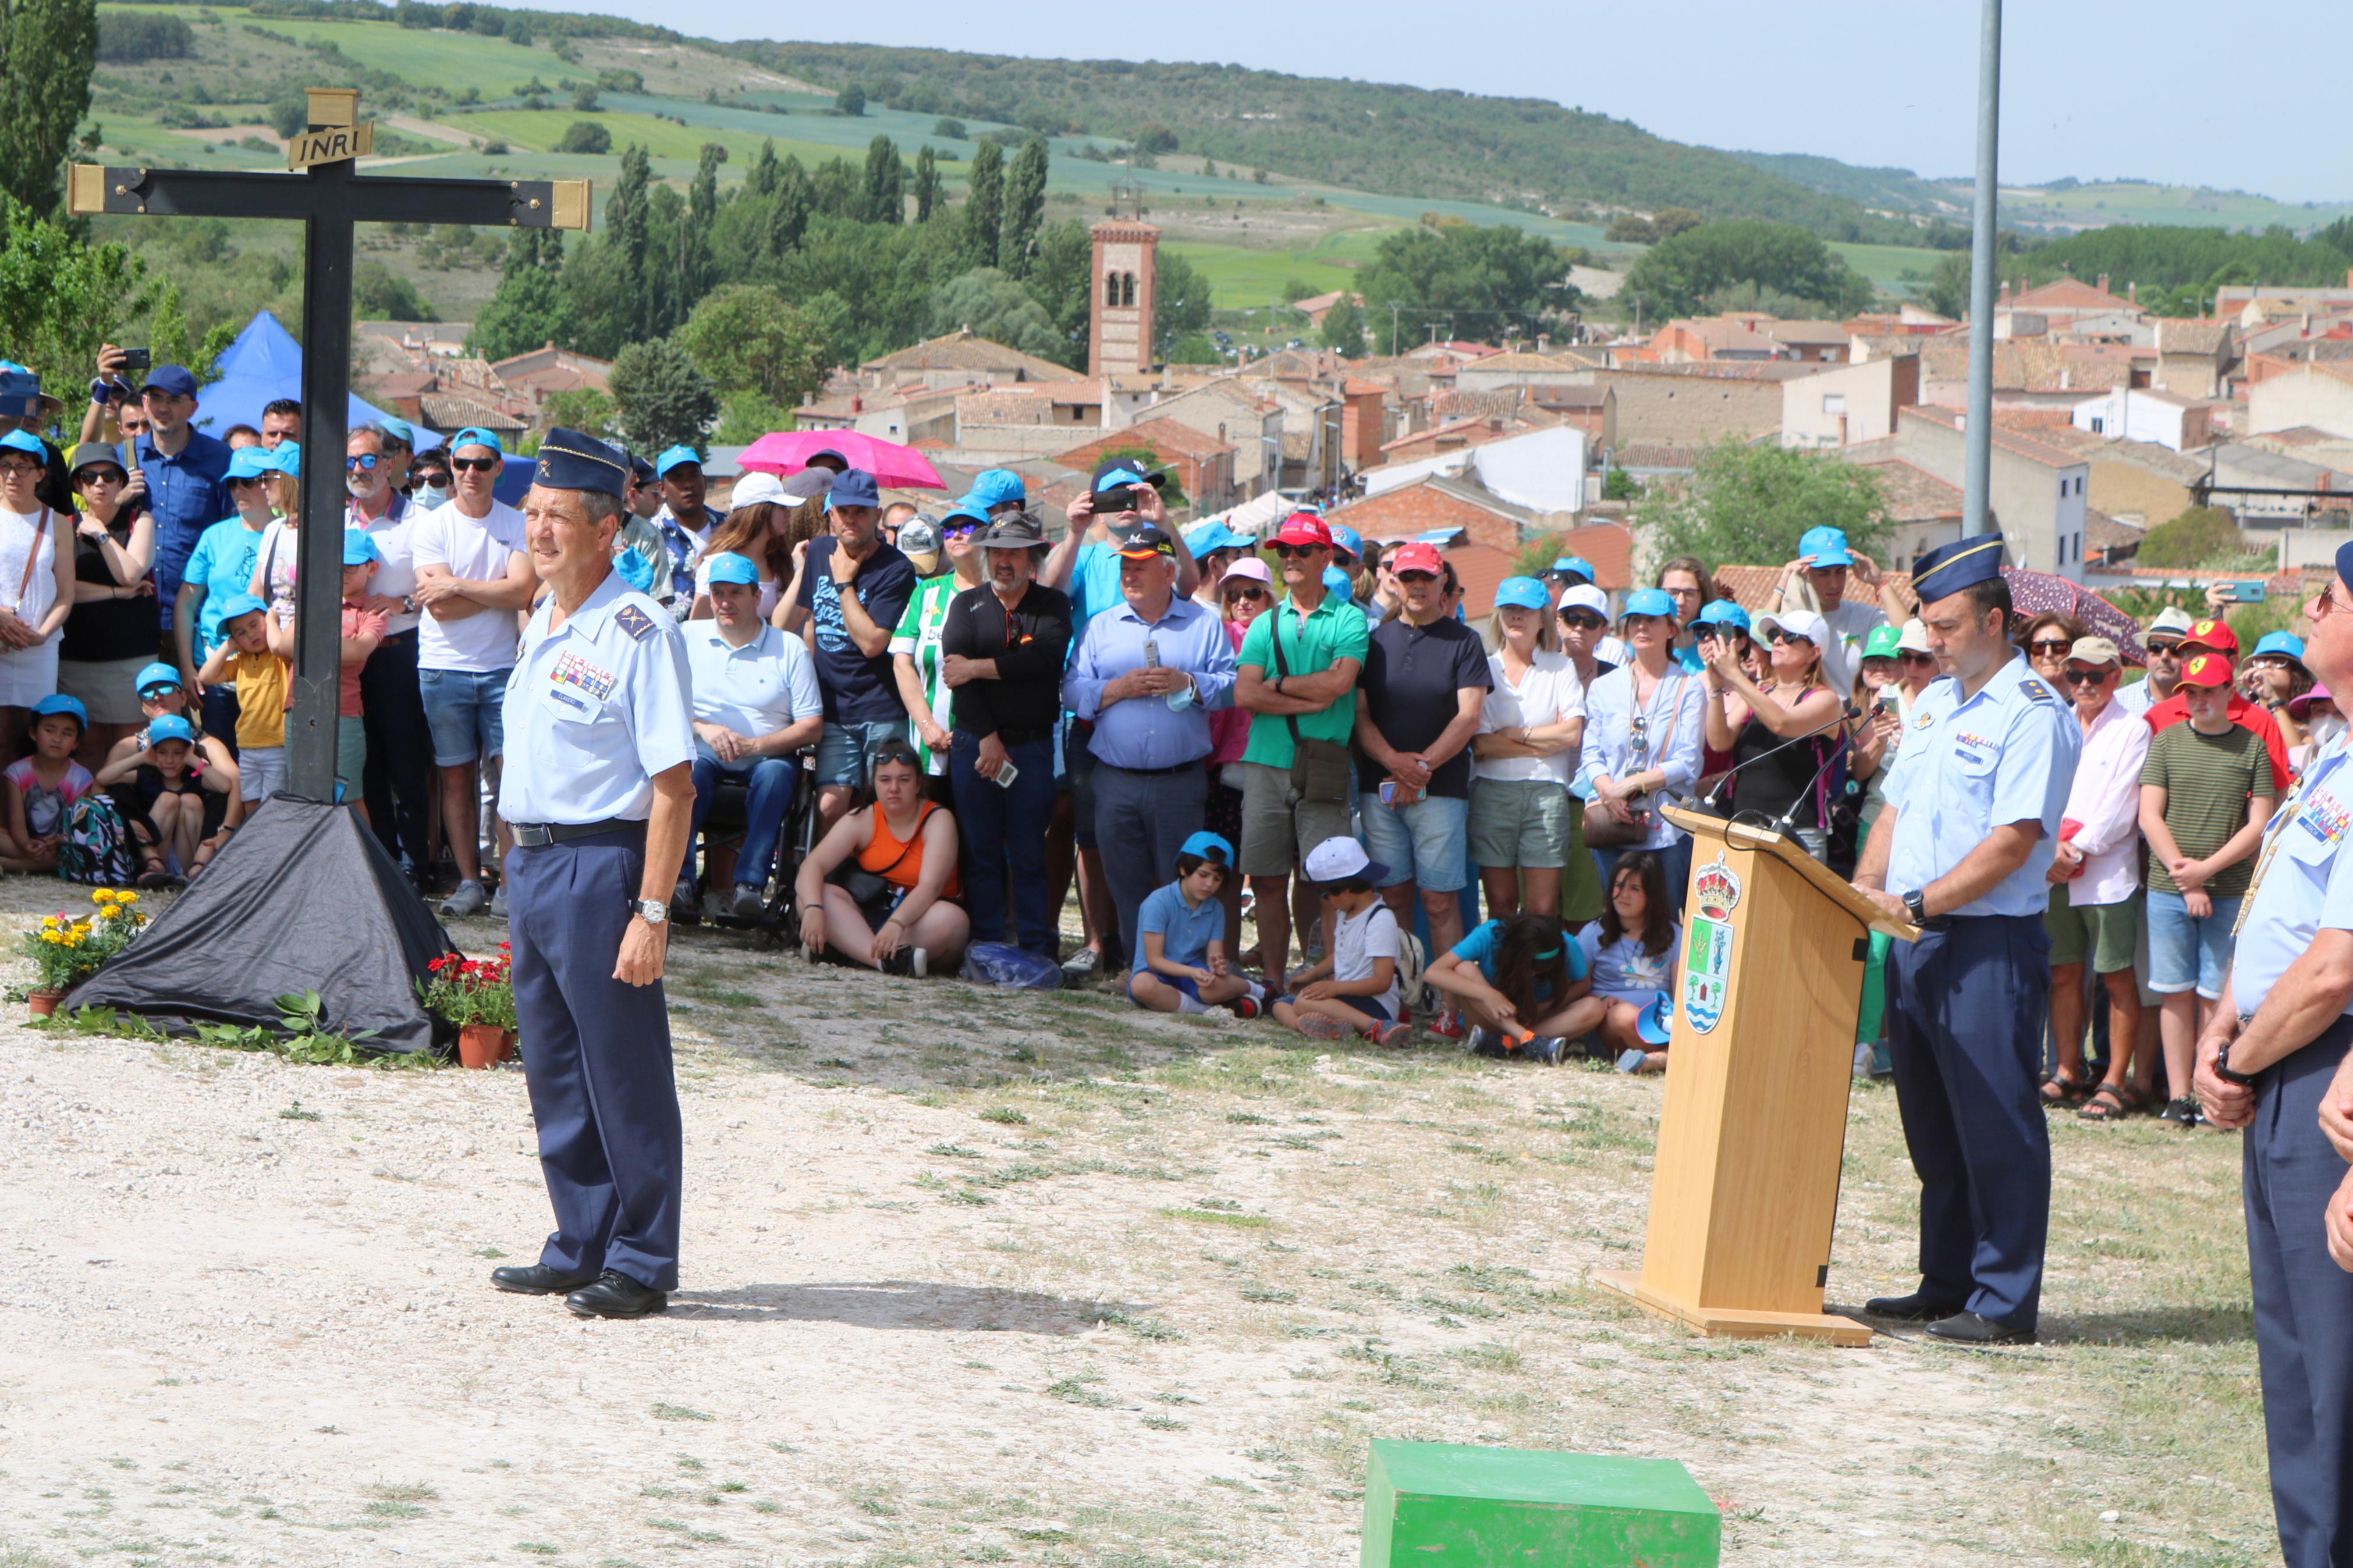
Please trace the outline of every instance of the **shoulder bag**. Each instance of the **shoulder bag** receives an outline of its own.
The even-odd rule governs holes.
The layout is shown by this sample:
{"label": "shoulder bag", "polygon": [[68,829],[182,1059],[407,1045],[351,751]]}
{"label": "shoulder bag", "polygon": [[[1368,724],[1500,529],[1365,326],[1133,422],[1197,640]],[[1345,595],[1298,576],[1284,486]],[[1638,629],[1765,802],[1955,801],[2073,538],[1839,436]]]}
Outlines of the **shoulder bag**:
{"label": "shoulder bag", "polygon": [[[1284,722],[1293,742],[1293,756],[1290,770],[1292,788],[1303,803],[1346,805],[1351,765],[1350,749],[1343,743],[1302,736],[1295,715],[1285,714]],[[1279,604],[1270,613],[1276,617],[1270,630],[1277,681],[1288,676],[1282,646],[1282,606]]]}

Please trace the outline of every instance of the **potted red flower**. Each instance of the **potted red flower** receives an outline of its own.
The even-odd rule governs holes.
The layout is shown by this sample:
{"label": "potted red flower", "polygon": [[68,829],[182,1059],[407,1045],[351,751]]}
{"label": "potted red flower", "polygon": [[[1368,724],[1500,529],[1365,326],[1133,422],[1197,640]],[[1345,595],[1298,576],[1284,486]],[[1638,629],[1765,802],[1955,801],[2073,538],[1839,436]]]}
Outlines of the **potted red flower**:
{"label": "potted red flower", "polygon": [[469,1068],[485,1068],[506,1058],[515,1041],[515,1006],[511,977],[510,943],[500,943],[497,957],[477,960],[451,952],[428,963],[431,978],[417,986],[424,1005],[433,1014],[458,1027],[459,1063]]}

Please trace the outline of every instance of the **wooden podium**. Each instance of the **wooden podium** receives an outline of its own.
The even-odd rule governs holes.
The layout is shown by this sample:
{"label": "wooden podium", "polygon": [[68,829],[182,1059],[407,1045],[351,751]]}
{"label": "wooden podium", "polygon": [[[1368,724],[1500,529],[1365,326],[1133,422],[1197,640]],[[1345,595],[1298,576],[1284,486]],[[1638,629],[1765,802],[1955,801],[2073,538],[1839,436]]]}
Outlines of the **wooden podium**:
{"label": "wooden podium", "polygon": [[1799,1336],[1858,1346],[1872,1338],[1867,1325],[1821,1311],[1838,1194],[1862,979],[1872,930],[1909,942],[1918,928],[1890,918],[1792,842],[1764,830],[1672,806],[1663,815],[1694,837],[1664,1098],[1641,1271],[1596,1272],[1600,1285],[1711,1337]]}

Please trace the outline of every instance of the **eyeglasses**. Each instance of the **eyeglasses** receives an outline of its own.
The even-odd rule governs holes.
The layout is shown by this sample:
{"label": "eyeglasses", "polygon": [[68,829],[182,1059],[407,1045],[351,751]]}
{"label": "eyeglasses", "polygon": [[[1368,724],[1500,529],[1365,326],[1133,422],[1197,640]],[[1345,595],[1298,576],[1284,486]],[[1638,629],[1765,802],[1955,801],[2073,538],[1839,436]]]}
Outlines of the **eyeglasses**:
{"label": "eyeglasses", "polygon": [[372,471],[379,465],[379,457],[375,454],[359,454],[347,457],[347,471]]}
{"label": "eyeglasses", "polygon": [[2068,670],[2063,672],[2063,679],[2071,686],[2101,683],[2118,672],[2111,669],[2083,670]]}
{"label": "eyeglasses", "polygon": [[1557,617],[1563,625],[1574,629],[1588,631],[1600,630],[1608,625],[1605,620],[1588,612],[1563,612]]}
{"label": "eyeglasses", "polygon": [[43,472],[43,465],[21,459],[0,461],[0,473],[16,474],[38,474]]}
{"label": "eyeglasses", "polygon": [[2064,654],[2072,648],[2073,641],[2066,639],[2037,639],[2028,645],[2031,652],[2037,654]]}
{"label": "eyeglasses", "polygon": [[501,458],[496,457],[474,458],[452,458],[450,461],[452,468],[459,471],[476,472],[491,472],[500,469],[503,466]]}

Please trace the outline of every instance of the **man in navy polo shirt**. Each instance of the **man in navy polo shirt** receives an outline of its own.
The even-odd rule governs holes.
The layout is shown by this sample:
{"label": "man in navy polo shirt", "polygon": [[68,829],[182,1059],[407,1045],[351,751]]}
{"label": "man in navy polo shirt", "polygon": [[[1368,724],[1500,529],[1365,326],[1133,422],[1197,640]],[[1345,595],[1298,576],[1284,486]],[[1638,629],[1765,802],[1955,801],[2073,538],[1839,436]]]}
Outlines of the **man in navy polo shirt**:
{"label": "man in navy polo shirt", "polygon": [[849,468],[835,477],[828,493],[829,535],[807,541],[796,592],[777,607],[783,630],[797,633],[807,628],[807,645],[818,671],[825,721],[816,759],[821,826],[828,827],[843,815],[868,776],[870,751],[885,741],[904,739],[907,713],[897,689],[887,647],[918,581],[907,557],[880,537],[881,507],[876,481],[869,473]]}
{"label": "man in navy polo shirt", "polygon": [[159,629],[168,631],[186,562],[204,531],[236,510],[226,482],[233,452],[224,442],[194,429],[190,422],[198,408],[195,379],[184,366],[164,365],[151,372],[139,395],[149,426],[133,443],[132,459],[143,474],[155,537],[153,574],[159,606]]}

